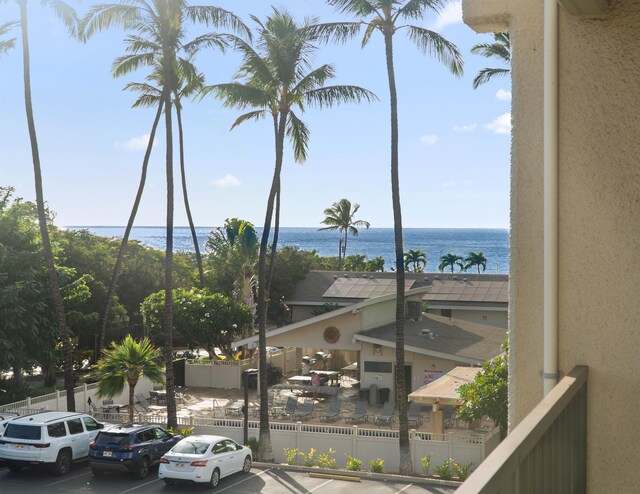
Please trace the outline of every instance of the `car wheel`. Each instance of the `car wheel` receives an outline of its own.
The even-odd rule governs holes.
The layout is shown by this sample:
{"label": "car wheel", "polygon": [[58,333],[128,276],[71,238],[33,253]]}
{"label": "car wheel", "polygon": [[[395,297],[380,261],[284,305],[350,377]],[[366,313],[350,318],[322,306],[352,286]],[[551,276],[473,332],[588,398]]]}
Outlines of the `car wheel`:
{"label": "car wheel", "polygon": [[220,472],[216,467],[213,472],[211,478],[209,482],[209,486],[212,488],[216,488],[219,483],[220,477]]}
{"label": "car wheel", "polygon": [[140,480],[146,478],[149,473],[150,469],[150,461],[148,457],[142,457],[138,465],[138,467],[135,473],[135,477]]}
{"label": "car wheel", "polygon": [[23,465],[16,463],[10,462],[6,465],[10,471],[14,473],[21,473],[24,469],[25,468]]}
{"label": "car wheel", "polygon": [[244,461],[242,471],[245,473],[249,473],[249,472],[251,469],[252,462],[251,457],[247,455]]}
{"label": "car wheel", "polygon": [[54,475],[58,476],[62,476],[66,475],[69,471],[71,467],[71,460],[72,462],[71,454],[68,450],[60,451],[54,464],[52,470]]}

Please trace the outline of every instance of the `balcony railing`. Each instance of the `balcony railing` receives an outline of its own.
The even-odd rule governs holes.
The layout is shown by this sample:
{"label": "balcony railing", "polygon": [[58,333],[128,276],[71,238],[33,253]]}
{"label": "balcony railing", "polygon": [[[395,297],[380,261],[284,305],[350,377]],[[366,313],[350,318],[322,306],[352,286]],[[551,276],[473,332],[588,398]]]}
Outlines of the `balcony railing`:
{"label": "balcony railing", "polygon": [[581,493],[586,492],[586,436],[587,414],[587,388],[588,366],[575,366],[547,395],[482,463],[456,492],[460,494],[473,494]]}

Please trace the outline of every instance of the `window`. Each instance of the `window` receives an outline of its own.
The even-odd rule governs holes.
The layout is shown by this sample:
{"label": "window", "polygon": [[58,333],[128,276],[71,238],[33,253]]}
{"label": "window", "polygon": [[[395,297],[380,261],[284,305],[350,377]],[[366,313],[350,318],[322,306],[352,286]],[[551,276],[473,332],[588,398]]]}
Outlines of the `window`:
{"label": "window", "polygon": [[226,446],[225,441],[221,441],[214,446],[213,451],[214,454],[218,454],[226,452]]}
{"label": "window", "polygon": [[[27,425],[15,424],[9,423],[6,428],[4,435],[5,437],[18,439],[22,439],[41,440],[41,426]],[[63,427],[63,436],[64,434],[64,425]]]}
{"label": "window", "polygon": [[142,431],[136,435],[137,440],[142,443],[155,440],[156,436],[153,430],[150,429]]}
{"label": "window", "polygon": [[153,431],[156,439],[164,439],[169,437],[169,435],[163,430],[159,428],[154,428]]}
{"label": "window", "polygon": [[446,317],[451,318],[452,316],[452,310],[450,309],[441,309],[440,314],[442,317]]}
{"label": "window", "polygon": [[47,430],[49,437],[55,438],[56,437],[62,437],[66,436],[66,430],[64,424],[64,422],[60,422],[56,423],[47,425]]}
{"label": "window", "polygon": [[93,418],[89,417],[83,417],[83,421],[86,429],[88,431],[98,430],[100,428],[99,425]]}
{"label": "window", "polygon": [[392,373],[392,363],[390,362],[366,361],[364,363],[364,371],[374,373]]}
{"label": "window", "polygon": [[67,421],[67,425],[69,430],[69,432],[71,435],[83,433],[84,431],[81,420],[79,419],[73,419]]}

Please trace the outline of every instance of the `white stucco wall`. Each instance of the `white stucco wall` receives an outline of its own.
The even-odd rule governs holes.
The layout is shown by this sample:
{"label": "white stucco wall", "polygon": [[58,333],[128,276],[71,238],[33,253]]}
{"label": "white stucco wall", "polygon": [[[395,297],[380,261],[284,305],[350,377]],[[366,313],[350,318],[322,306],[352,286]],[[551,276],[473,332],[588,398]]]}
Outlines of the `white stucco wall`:
{"label": "white stucco wall", "polygon": [[[559,258],[559,367],[563,374],[579,363],[589,365],[588,406],[588,492],[637,492],[638,482],[634,470],[639,435],[635,426],[640,402],[637,383],[640,309],[637,269],[640,259],[640,165],[640,30],[640,3],[635,0],[612,0],[610,9],[603,17],[592,19],[572,17],[561,9],[559,68],[560,77]],[[542,397],[542,346],[543,234],[542,45],[542,2],[465,0],[465,20],[477,29],[503,24],[507,18],[513,46],[513,99],[510,308],[510,418],[512,425],[518,423]]]}
{"label": "white stucco wall", "polygon": [[[451,318],[454,319],[469,321],[501,328],[507,329],[508,325],[508,314],[507,310],[501,311],[473,310],[451,309]],[[441,315],[441,309],[436,307],[427,309],[427,313],[432,313],[436,315]]]}

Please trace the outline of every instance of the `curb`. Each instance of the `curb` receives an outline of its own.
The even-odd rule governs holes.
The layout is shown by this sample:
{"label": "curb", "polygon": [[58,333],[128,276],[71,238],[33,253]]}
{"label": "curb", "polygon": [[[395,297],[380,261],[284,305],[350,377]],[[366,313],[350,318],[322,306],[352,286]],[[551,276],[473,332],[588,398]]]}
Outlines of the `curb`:
{"label": "curb", "polygon": [[255,462],[251,465],[256,468],[289,471],[327,475],[340,479],[340,477],[355,477],[366,480],[395,482],[437,486],[458,487],[463,484],[461,482],[442,480],[424,477],[404,476],[396,474],[384,473],[375,473],[363,471],[351,471],[343,469],[328,469],[316,467],[309,467],[298,465],[292,465],[273,463]]}

